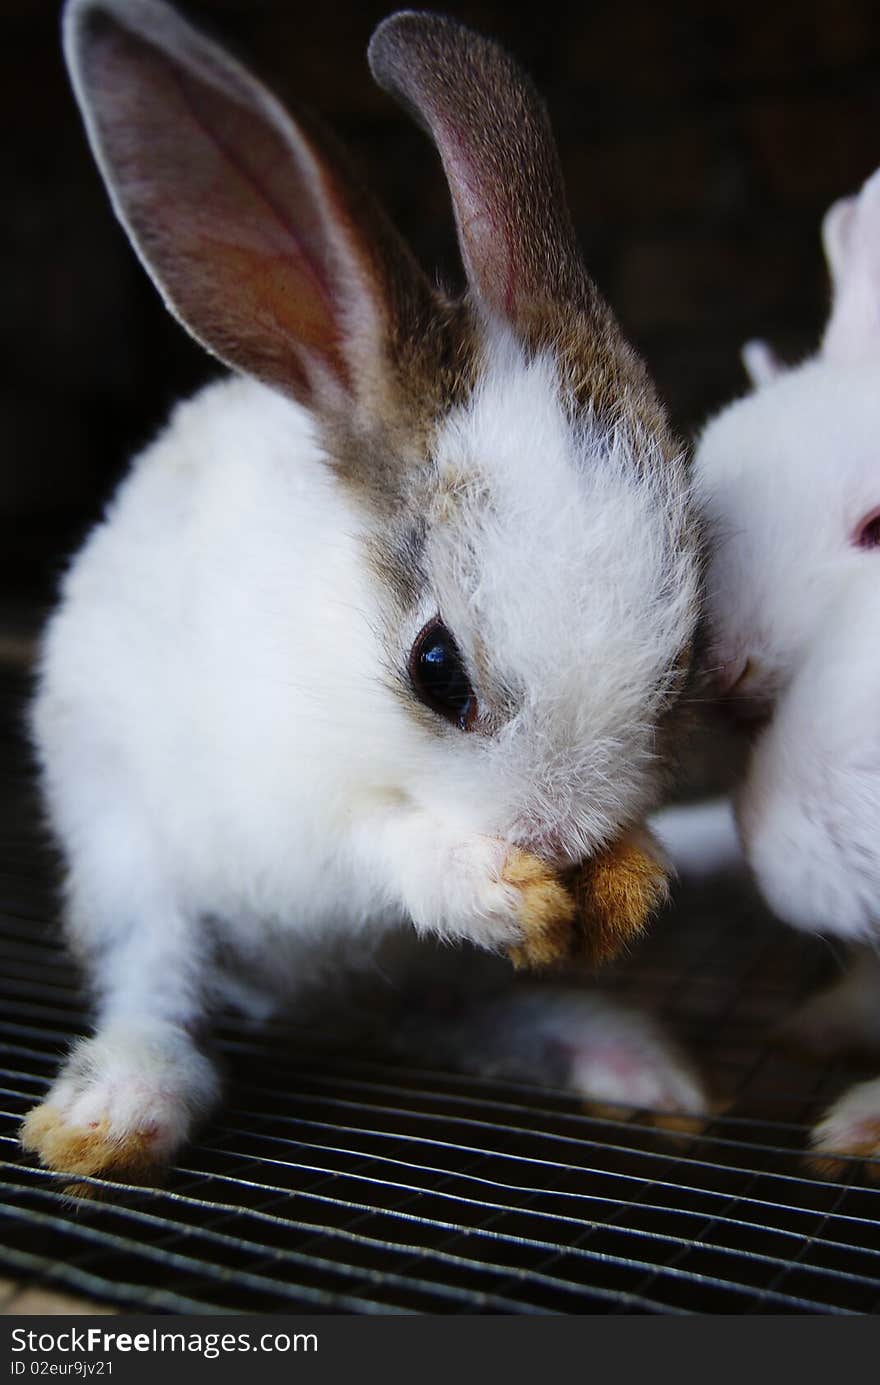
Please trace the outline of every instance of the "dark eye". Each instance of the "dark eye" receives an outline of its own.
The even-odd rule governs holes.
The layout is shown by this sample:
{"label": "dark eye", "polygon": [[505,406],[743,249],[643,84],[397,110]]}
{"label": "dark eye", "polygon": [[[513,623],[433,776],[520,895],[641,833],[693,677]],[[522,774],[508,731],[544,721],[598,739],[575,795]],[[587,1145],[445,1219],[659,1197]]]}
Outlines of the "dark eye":
{"label": "dark eye", "polygon": [[854,536],[854,541],[858,547],[869,549],[880,546],[880,506],[866,515],[860,522],[856,529]]}
{"label": "dark eye", "polygon": [[460,652],[450,632],[439,619],[434,619],[421,631],[412,648],[409,661],[409,671],[413,686],[420,700],[440,715],[464,730],[470,730],[476,717],[477,709],[476,699],[464,669]]}

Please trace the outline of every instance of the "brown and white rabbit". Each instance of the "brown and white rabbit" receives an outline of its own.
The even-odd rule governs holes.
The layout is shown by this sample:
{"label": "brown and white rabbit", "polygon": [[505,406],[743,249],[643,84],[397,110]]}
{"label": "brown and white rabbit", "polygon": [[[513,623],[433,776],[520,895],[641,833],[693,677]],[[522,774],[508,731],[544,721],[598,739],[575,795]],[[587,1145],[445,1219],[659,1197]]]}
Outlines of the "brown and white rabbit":
{"label": "brown and white rabbit", "polygon": [[[759,887],[778,917],[802,929],[845,940],[858,951],[854,967],[833,988],[810,1001],[789,1026],[789,1034],[822,1055],[847,1047],[880,1052],[880,654],[880,365],[880,170],[854,196],[834,203],[823,221],[823,240],[832,283],[832,310],[817,354],[787,369],[764,342],[750,342],[743,354],[755,390],[722,411],[705,429],[695,456],[695,485],[710,531],[707,604],[715,666],[723,691],[766,721],[748,753],[733,815],[728,804],[666,811],[656,825],[682,871],[706,871],[733,857],[739,840]],[[815,1149],[830,1169],[834,1154],[880,1159],[880,1079],[859,1084],[841,1097],[813,1132]]]}
{"label": "brown and white rabbit", "polygon": [[[546,113],[529,82],[497,45],[433,14],[398,13],[378,27],[368,55],[377,81],[412,108],[439,148],[452,197],[469,291],[457,301],[434,289],[326,133],[286,112],[252,75],[158,0],[69,0],[64,49],[91,143],[119,217],[171,312],[235,373],[177,408],[165,430],[141,456],[69,571],[44,641],[32,724],[51,821],[67,860],[67,928],[95,986],[97,1023],[23,1127],[23,1143],[53,1169],[141,1172],[170,1158],[218,1095],[217,1073],[198,1036],[219,1001],[269,990],[293,998],[347,960],[353,965],[394,929],[478,946],[529,966],[581,951],[601,959],[637,933],[664,892],[665,876],[640,825],[656,799],[688,669],[698,601],[698,542],[681,455],[645,371],[582,269]],[[596,1098],[698,1110],[703,1098],[687,1067],[647,1022],[581,996],[520,998],[482,1034],[475,1067],[533,1073],[541,1051],[566,1054],[564,1081]]]}

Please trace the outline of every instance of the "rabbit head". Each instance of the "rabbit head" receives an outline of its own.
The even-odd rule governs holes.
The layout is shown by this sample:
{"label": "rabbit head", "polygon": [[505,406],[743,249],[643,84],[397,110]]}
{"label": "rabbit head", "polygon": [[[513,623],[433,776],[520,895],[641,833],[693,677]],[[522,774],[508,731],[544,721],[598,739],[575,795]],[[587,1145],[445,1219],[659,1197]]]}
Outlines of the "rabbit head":
{"label": "rabbit head", "polygon": [[563,864],[593,855],[639,823],[654,799],[689,662],[697,605],[699,540],[681,454],[644,367],[625,341],[581,264],[547,116],[529,81],[497,45],[430,13],[399,13],[379,25],[369,49],[372,74],[424,124],[439,152],[450,189],[467,282],[465,296],[454,299],[433,286],[330,138],[313,120],[291,115],[242,67],[158,0],[72,0],[66,11],[66,52],[91,142],[118,214],[171,312],[216,357],[296,401],[313,419],[332,484],[343,488],[363,518],[363,541],[379,616],[374,628],[388,695],[407,723],[394,775],[408,793],[452,807],[479,828]]}
{"label": "rabbit head", "polygon": [[785,369],[764,343],[750,343],[743,353],[755,390],[726,408],[704,431],[695,458],[695,484],[709,525],[708,614],[713,643],[710,659],[722,690],[771,721],[753,748],[737,811],[746,851],[767,899],[784,919],[811,929],[856,935],[874,932],[880,921],[880,741],[875,724],[880,672],[875,643],[880,615],[877,597],[880,556],[880,390],[880,173],[875,173],[856,196],[834,204],[824,219],[823,239],[832,285],[832,308],[818,353],[798,366]]}

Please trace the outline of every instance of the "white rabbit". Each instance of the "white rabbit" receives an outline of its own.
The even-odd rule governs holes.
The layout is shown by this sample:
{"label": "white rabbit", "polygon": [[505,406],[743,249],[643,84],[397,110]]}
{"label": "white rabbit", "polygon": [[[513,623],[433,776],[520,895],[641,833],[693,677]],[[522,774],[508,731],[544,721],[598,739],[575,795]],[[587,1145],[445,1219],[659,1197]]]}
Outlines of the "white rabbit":
{"label": "white rabbit", "polygon": [[[219,1081],[199,1037],[216,1004],[267,989],[297,995],[363,960],[391,929],[473,944],[530,966],[581,951],[600,959],[634,935],[665,891],[665,874],[641,825],[657,796],[687,682],[699,587],[698,540],[683,463],[651,384],[580,264],[547,117],[529,82],[497,46],[436,15],[399,13],[378,28],[369,52],[375,78],[415,110],[438,146],[452,195],[469,292],[455,301],[433,288],[326,134],[286,113],[261,84],[159,0],[70,0],[65,11],[65,53],[93,149],[118,214],[171,312],[236,374],[179,406],[159,439],[143,453],[68,573],[44,642],[32,725],[51,823],[67,858],[67,927],[96,991],[97,1033],[75,1049],[45,1101],[25,1118],[22,1141],[51,1167],[80,1173],[145,1171],[169,1158],[215,1099]],[[658,1038],[647,1065],[612,1089],[696,1109],[703,1100],[685,1065]],[[549,1048],[579,1025],[591,1043],[600,1011],[568,997],[541,1020]],[[618,1019],[599,1028],[628,1037],[638,1067],[650,1027]],[[573,1085],[608,1100],[610,1070]],[[486,1035],[476,1065],[505,1066]]]}
{"label": "white rabbit", "polygon": [[[834,204],[823,221],[823,239],[834,291],[831,314],[817,355],[793,368],[783,368],[765,343],[752,342],[743,353],[756,390],[728,407],[704,430],[695,457],[695,486],[709,525],[708,614],[719,689],[767,721],[752,746],[736,801],[736,819],[745,856],[768,903],[781,918],[798,927],[862,944],[862,956],[851,975],[806,1007],[793,1026],[800,1038],[825,1051],[844,1044],[880,1048],[880,685],[880,536],[880,170],[857,195]],[[661,815],[657,831],[683,869],[707,869],[731,856],[736,834],[729,806],[716,803],[709,811],[674,810]],[[817,1151],[880,1157],[880,1081],[861,1084],[836,1104],[814,1133]]]}

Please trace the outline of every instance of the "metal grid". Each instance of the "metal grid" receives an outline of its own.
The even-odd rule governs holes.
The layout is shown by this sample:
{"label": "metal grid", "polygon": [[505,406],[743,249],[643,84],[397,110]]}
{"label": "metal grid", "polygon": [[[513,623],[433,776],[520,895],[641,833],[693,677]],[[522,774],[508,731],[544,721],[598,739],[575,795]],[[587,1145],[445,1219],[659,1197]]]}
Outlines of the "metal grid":
{"label": "metal grid", "polygon": [[21,1159],[14,1132],[23,1113],[45,1089],[71,1036],[85,1025],[80,994],[54,929],[50,871],[36,832],[15,720],[23,683],[7,675],[2,688],[0,835],[0,1185],[0,1265],[20,1278],[53,1283],[129,1308],[153,1311],[283,1311],[525,1313],[874,1313],[880,1308],[880,1190],[856,1163],[841,1183],[812,1178],[801,1160],[809,1121],[855,1074],[839,1065],[818,1068],[797,1062],[767,1043],[767,1033],[820,979],[829,961],[826,948],[771,925],[745,888],[704,889],[686,896],[635,958],[607,976],[610,988],[659,1012],[690,1043],[717,1089],[731,1104],[698,1135],[657,1131],[644,1118],[598,1119],[558,1092],[400,1066],[376,1053],[332,1051],[325,1038],[279,1027],[258,1035],[228,1026],[220,1037],[231,1075],[228,1101],[160,1190],[106,1182],[101,1203],[66,1199],[57,1179]]}

